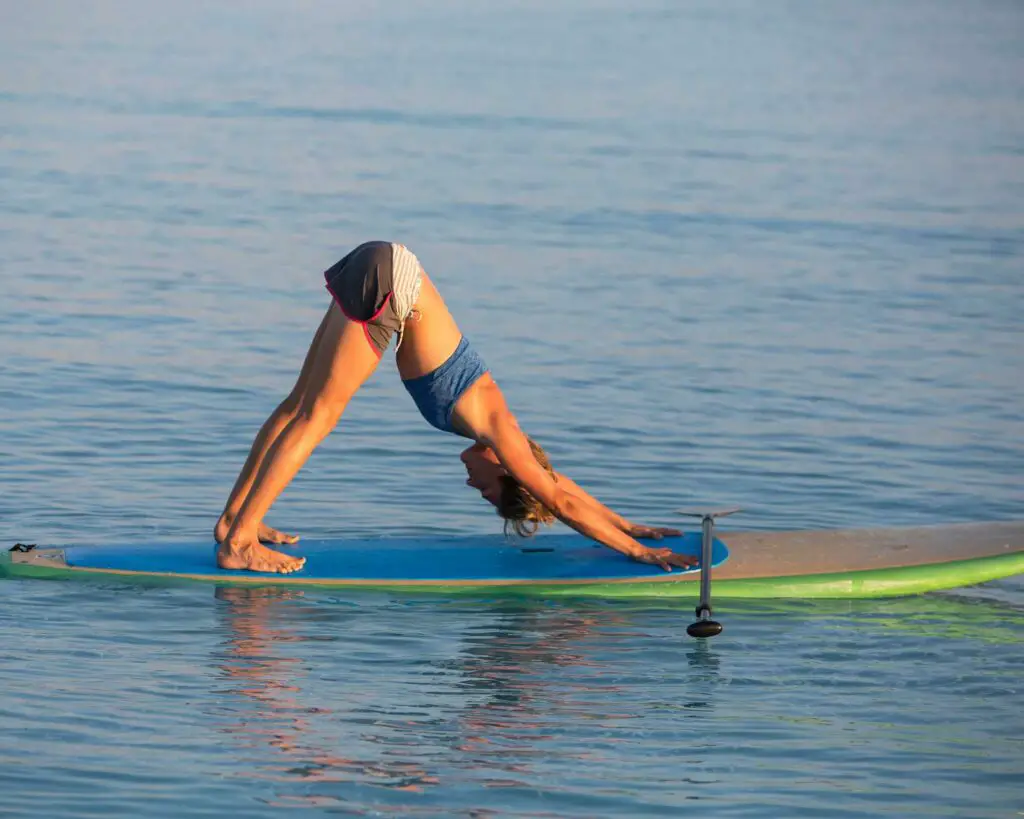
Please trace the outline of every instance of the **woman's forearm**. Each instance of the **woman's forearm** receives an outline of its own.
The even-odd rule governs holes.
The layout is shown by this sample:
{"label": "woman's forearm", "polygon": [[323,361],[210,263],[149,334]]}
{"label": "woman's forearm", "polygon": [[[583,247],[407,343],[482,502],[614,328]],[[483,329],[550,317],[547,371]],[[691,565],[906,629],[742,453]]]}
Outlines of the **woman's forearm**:
{"label": "woman's forearm", "polygon": [[632,523],[596,499],[568,477],[560,473],[556,473],[558,485],[592,507],[607,518],[611,523],[621,531],[629,533]]}
{"label": "woman's forearm", "polygon": [[696,558],[686,555],[673,554],[669,548],[649,548],[640,543],[627,531],[617,525],[605,514],[592,503],[574,495],[560,487],[555,494],[554,510],[559,519],[577,531],[637,561],[657,565],[669,572],[676,568],[690,569],[697,563]]}
{"label": "woman's forearm", "polygon": [[576,495],[575,491],[567,486],[560,486],[559,501],[556,508],[552,510],[561,521],[578,532],[630,557],[634,557],[649,550],[628,534],[626,530],[607,514],[611,511],[588,496]]}

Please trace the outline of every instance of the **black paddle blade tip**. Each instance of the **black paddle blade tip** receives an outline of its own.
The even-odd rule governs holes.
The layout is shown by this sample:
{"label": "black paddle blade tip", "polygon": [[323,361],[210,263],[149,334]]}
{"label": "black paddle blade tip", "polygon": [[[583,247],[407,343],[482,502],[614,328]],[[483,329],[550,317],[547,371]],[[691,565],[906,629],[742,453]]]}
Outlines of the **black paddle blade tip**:
{"label": "black paddle blade tip", "polygon": [[709,638],[720,634],[724,628],[719,622],[712,620],[701,620],[691,624],[687,628],[688,635],[695,638]]}

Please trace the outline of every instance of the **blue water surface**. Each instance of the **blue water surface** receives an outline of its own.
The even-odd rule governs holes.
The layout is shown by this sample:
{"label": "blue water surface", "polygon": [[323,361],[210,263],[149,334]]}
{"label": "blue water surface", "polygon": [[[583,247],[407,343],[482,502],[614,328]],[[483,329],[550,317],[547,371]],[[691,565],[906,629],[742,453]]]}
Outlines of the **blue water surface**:
{"label": "blue water surface", "polygon": [[[628,517],[671,526],[681,505],[737,503],[747,511],[728,526],[773,529],[900,525],[1024,518],[1024,8],[1012,0],[800,3],[568,0],[564,2],[222,3],[53,0],[0,6],[0,528],[2,541],[122,543],[206,538],[262,421],[290,388],[328,300],[320,272],[365,238],[401,240],[417,253],[504,390],[522,425],[548,449],[556,466]],[[363,594],[5,581],[0,585],[0,814],[16,816],[273,816],[293,808],[339,816],[1012,816],[1024,809],[1024,582],[1017,577],[976,589],[892,601],[733,603],[717,607],[727,631],[705,646],[685,636],[693,604],[455,600]],[[309,538],[491,534],[501,523],[464,481],[459,442],[420,420],[387,359],[271,512],[270,522]]]}

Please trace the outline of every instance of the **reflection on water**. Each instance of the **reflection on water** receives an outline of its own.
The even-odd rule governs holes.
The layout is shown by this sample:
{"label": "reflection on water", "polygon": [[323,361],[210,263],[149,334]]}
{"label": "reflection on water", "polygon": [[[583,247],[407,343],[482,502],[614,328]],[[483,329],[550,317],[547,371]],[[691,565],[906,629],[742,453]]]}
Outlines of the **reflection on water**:
{"label": "reflection on water", "polygon": [[684,634],[693,609],[670,601],[471,600],[364,593],[349,595],[275,588],[141,587],[121,584],[8,581],[3,588],[18,617],[4,620],[0,682],[9,693],[0,703],[6,732],[26,760],[4,802],[17,815],[46,786],[57,816],[84,816],[84,805],[149,815],[188,815],[163,806],[182,802],[198,812],[233,803],[243,815],[268,816],[281,806],[317,807],[360,815],[470,815],[626,817],[671,815],[690,800],[740,813],[818,816],[838,798],[848,815],[902,815],[911,802],[934,815],[985,815],[978,805],[1011,807],[1018,792],[1021,734],[1019,682],[1024,674],[1024,611],[1012,605],[973,596],[933,595],[894,601],[725,601],[715,609],[727,631],[713,641],[695,641]]}
{"label": "reflection on water", "polygon": [[[881,753],[870,774],[874,782],[886,767],[885,745],[917,754],[937,743],[964,760],[975,759],[984,735],[977,732],[978,703],[1009,690],[1009,674],[1020,660],[991,669],[982,648],[1024,643],[1024,612],[1012,606],[942,595],[891,601],[742,601],[720,608],[728,638],[699,642],[684,635],[690,609],[653,602],[610,604],[516,600],[471,603],[368,595],[355,602],[296,590],[219,587],[213,658],[220,679],[209,715],[245,763],[240,774],[267,785],[262,798],[274,805],[386,806],[395,815],[427,813],[466,788],[485,788],[534,809],[536,799],[626,815],[693,798],[715,798],[732,779],[733,766],[800,767],[824,776],[839,737]],[[970,698],[941,728],[928,715],[948,684]],[[637,791],[636,776],[670,762],[686,766],[653,794]],[[796,800],[820,798],[821,780],[814,778],[791,783]],[[892,679],[917,692],[915,702],[893,700]],[[957,666],[948,668],[942,645],[959,647]],[[771,750],[775,742],[788,749],[788,763]],[[820,691],[833,691],[836,701],[820,700]]]}
{"label": "reflection on water", "polygon": [[[304,706],[302,680],[306,672],[297,657],[288,655],[286,649],[291,644],[306,639],[293,628],[275,621],[274,608],[283,602],[300,602],[304,592],[284,589],[227,586],[216,588],[215,597],[226,605],[219,608],[225,640],[214,660],[229,686],[222,692],[242,698],[232,706],[227,701],[217,715],[219,728],[236,739],[243,749],[262,759],[262,745],[273,749],[283,758],[276,762],[262,762],[252,776],[273,781],[295,777],[304,780],[345,781],[345,774],[396,777],[406,776],[408,772],[395,770],[388,772],[371,764],[339,756],[331,749],[318,743],[315,721],[329,718],[332,709]],[[305,797],[292,796],[281,805],[297,799],[312,806],[331,803],[326,797],[310,795]],[[225,711],[233,718],[224,722]]]}
{"label": "reflection on water", "polygon": [[[618,681],[606,657],[619,655],[641,636],[632,611],[550,605],[543,602],[495,603],[430,659],[377,661],[406,669],[401,679],[389,674],[387,683],[347,673],[348,659],[367,654],[366,618],[347,608],[329,612],[297,590],[218,587],[221,642],[214,659],[232,699],[221,703],[217,725],[237,742],[241,752],[263,759],[255,776],[285,785],[291,780],[304,786],[304,794],[289,793],[282,805],[302,800],[317,806],[344,799],[345,785],[416,793],[468,779],[485,788],[531,788],[550,777],[553,766],[613,765],[622,744],[629,742],[629,724],[642,718],[628,679]],[[676,638],[692,671],[693,691],[686,699],[661,707],[691,711],[711,709],[719,661],[710,645],[684,642],[685,634]],[[301,659],[303,643],[316,642],[334,655],[328,687],[322,670]],[[589,724],[599,741],[578,745],[563,741],[567,727]],[[259,746],[273,748],[277,760],[269,765]]]}
{"label": "reflection on water", "polygon": [[[323,622],[323,615],[297,590],[217,587],[224,640],[215,659],[229,686],[224,691],[242,698],[237,712],[220,726],[248,749],[264,743],[285,757],[261,775],[271,779],[286,777],[337,783],[354,782],[401,791],[420,791],[443,783],[439,763],[472,770],[473,778],[488,788],[528,786],[521,777],[544,775],[536,763],[587,761],[596,753],[588,748],[545,748],[557,737],[560,725],[593,718],[597,699],[623,694],[623,687],[601,681],[602,664],[587,653],[587,641],[605,640],[606,646],[629,640],[627,614],[609,616],[536,604],[497,605],[487,610],[486,620],[465,631],[454,654],[430,660],[415,673],[443,679],[453,707],[428,708],[413,719],[393,717],[379,685],[366,690],[343,676],[331,685],[331,706],[307,705],[311,694],[302,683],[317,672],[302,663],[290,650],[303,641],[318,639],[342,654],[346,653],[345,615],[328,617],[334,636],[314,638],[302,627],[306,616]],[[596,676],[594,685],[558,673],[567,667],[585,668]],[[624,700],[617,711],[601,711],[601,720],[627,720],[634,717]],[[328,737],[325,724],[347,722],[357,735]],[[348,751],[357,747],[374,751],[371,756],[351,756]],[[696,649],[697,664],[706,665],[707,647]],[[311,804],[324,804],[329,797],[321,793],[309,796]]]}

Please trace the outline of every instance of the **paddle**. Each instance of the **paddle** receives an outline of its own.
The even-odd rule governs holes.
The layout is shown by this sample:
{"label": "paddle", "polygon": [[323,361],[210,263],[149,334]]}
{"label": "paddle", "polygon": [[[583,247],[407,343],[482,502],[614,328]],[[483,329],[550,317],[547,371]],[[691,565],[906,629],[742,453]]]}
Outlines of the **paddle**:
{"label": "paddle", "polygon": [[687,627],[687,633],[694,638],[709,638],[721,633],[724,627],[718,622],[711,619],[712,610],[710,598],[714,522],[717,517],[724,517],[742,511],[738,506],[724,509],[688,509],[678,510],[678,513],[685,516],[701,518],[702,534],[702,548],[700,564],[701,576],[700,599],[695,611],[697,620]]}

